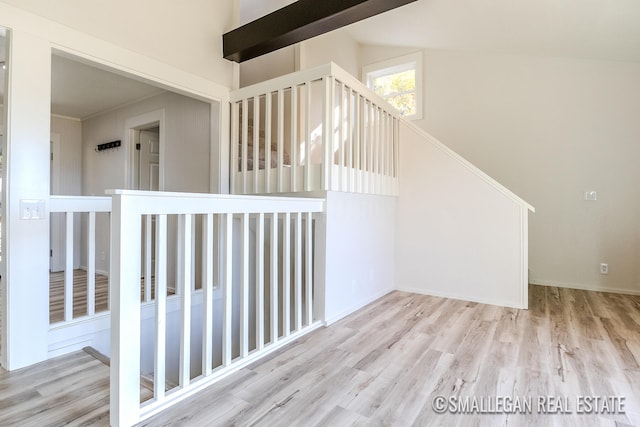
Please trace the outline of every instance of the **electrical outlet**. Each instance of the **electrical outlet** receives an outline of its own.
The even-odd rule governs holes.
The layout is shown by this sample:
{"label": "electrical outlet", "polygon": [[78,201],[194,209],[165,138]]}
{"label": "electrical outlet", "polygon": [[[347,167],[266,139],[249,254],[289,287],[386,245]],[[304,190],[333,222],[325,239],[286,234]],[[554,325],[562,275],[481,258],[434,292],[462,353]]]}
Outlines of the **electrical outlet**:
{"label": "electrical outlet", "polygon": [[600,274],[607,275],[609,271],[609,268],[607,263],[601,263],[600,266]]}

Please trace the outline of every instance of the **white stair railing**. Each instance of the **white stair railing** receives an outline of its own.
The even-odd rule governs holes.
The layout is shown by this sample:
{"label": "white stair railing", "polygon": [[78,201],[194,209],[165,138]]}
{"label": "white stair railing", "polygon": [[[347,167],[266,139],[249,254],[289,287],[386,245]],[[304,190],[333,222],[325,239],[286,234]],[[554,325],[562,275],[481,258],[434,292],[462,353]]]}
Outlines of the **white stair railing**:
{"label": "white stair railing", "polygon": [[74,254],[81,249],[74,247],[74,219],[80,220],[82,214],[87,216],[86,237],[86,268],[87,272],[86,295],[86,308],[80,311],[87,313],[83,317],[96,315],[95,303],[96,289],[95,285],[96,267],[96,214],[103,213],[109,214],[111,210],[111,197],[60,196],[50,196],[49,211],[54,214],[58,213],[64,215],[65,223],[64,251],[65,255],[64,280],[64,317],[62,322],[56,322],[56,327],[74,321]]}
{"label": "white stair railing", "polygon": [[[113,193],[111,279],[111,426],[128,426],[139,422],[186,398],[219,379],[318,327],[321,323],[314,319],[313,255],[314,251],[314,215],[323,211],[324,199],[315,199],[150,192],[117,190]],[[142,223],[150,224],[155,219],[155,312],[151,328],[142,328],[140,282],[141,273]],[[140,388],[142,338],[142,331],[152,331],[152,359],[154,385],[153,398],[141,403]],[[177,271],[176,291],[181,308],[172,314],[167,311],[167,253],[170,246],[176,246]],[[170,218],[177,226],[177,239],[169,242]],[[192,286],[194,277],[202,281],[199,288]],[[196,258],[201,260],[200,269],[194,267]]]}
{"label": "white stair railing", "polygon": [[399,114],[397,110],[340,67],[332,63],[312,69],[301,71],[234,91],[231,96],[231,192],[235,194],[262,194],[328,190],[385,195],[397,195],[398,149]]}

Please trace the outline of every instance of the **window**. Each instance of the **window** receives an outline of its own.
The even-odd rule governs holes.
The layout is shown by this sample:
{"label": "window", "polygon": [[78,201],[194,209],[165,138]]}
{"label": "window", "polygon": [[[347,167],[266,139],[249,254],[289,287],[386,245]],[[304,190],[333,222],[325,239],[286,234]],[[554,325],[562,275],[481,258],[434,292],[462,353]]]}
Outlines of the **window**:
{"label": "window", "polygon": [[404,117],[415,119],[422,119],[422,56],[419,52],[413,54],[369,65],[363,68],[363,79],[366,85],[392,105],[397,108]]}

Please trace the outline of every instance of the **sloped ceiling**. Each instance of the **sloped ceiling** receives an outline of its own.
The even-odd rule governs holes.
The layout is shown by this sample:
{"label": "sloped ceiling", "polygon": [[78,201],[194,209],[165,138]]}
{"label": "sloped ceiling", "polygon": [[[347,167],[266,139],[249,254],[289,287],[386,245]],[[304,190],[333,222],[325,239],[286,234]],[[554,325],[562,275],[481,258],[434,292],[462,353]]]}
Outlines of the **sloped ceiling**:
{"label": "sloped ceiling", "polygon": [[[463,50],[621,60],[640,60],[640,0],[419,0],[403,7],[349,26],[342,30],[347,32],[361,44],[423,48]],[[244,23],[289,4],[291,0],[238,0],[240,23]]]}
{"label": "sloped ceiling", "polygon": [[[441,49],[449,49],[618,60],[640,61],[640,0],[419,0],[403,7],[349,26],[339,31],[347,31],[354,39],[363,44]],[[54,55],[52,62],[52,113],[81,118],[157,93],[158,89],[149,85]],[[240,21],[254,19],[288,4],[291,0],[239,0]],[[0,103],[3,97],[4,75],[0,70]],[[0,61],[4,60],[4,44],[0,39]],[[0,38],[5,34],[0,27]]]}
{"label": "sloped ceiling", "polygon": [[348,33],[359,42],[365,44],[479,51],[621,60],[640,61],[640,1],[635,0],[420,0],[404,7],[353,25],[347,28]]}

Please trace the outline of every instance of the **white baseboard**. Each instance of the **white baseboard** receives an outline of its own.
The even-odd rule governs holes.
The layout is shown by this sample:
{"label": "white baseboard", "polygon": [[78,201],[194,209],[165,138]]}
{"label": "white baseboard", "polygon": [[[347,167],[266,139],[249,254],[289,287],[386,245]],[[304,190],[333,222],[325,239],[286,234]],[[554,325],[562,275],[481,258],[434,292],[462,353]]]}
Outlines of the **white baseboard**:
{"label": "white baseboard", "polygon": [[351,306],[347,309],[337,314],[332,316],[324,321],[323,325],[328,326],[336,322],[360,309],[365,306],[382,297],[395,290],[394,288],[389,288],[377,293],[362,300]]}
{"label": "white baseboard", "polygon": [[529,284],[544,286],[565,288],[589,291],[615,293],[629,295],[640,295],[640,290],[636,289],[613,288],[582,284],[561,282],[553,280],[535,279],[531,279]]}
{"label": "white baseboard", "polygon": [[444,298],[454,299],[464,301],[486,304],[519,309],[525,309],[528,307],[523,307],[518,304],[515,304],[511,302],[494,299],[475,298],[465,295],[460,295],[453,293],[444,292],[427,289],[406,287],[399,287],[395,289],[400,291]]}
{"label": "white baseboard", "polygon": [[57,346],[49,347],[47,355],[49,359],[53,358],[81,350],[86,347],[92,345],[92,341],[90,339],[86,339],[80,338],[79,341]]}
{"label": "white baseboard", "polygon": [[[105,276],[109,277],[109,272],[107,271],[96,269],[95,273]],[[86,271],[88,270],[88,267],[80,264],[79,269]]]}

